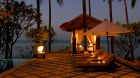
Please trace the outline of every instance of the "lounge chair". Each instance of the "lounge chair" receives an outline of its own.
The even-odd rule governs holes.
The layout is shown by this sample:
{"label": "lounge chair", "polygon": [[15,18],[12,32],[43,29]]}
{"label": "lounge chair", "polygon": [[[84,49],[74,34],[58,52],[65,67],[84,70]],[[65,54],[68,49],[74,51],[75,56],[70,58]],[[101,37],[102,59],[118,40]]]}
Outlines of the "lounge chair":
{"label": "lounge chair", "polygon": [[96,54],[95,52],[95,57],[90,56],[86,56],[82,54],[73,55],[73,60],[75,64],[75,65],[83,67],[104,67],[114,63],[115,61],[114,62],[115,56],[113,54],[106,52],[97,52]]}

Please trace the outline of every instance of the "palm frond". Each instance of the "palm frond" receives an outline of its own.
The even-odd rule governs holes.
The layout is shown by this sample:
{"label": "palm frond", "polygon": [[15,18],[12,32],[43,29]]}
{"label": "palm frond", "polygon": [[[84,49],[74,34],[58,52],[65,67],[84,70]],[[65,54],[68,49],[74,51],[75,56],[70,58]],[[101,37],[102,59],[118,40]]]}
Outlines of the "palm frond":
{"label": "palm frond", "polygon": [[61,7],[63,4],[63,0],[57,0],[58,3]]}
{"label": "palm frond", "polygon": [[137,0],[131,0],[131,7],[134,8]]}

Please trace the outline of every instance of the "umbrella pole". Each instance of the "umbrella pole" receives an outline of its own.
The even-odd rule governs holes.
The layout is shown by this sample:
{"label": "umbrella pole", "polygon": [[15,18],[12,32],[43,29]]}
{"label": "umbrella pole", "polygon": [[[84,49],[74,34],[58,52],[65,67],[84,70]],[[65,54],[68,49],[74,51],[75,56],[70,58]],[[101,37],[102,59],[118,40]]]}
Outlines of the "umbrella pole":
{"label": "umbrella pole", "polygon": [[106,32],[107,36],[107,41],[108,53],[109,51],[109,43],[108,36],[108,32]]}

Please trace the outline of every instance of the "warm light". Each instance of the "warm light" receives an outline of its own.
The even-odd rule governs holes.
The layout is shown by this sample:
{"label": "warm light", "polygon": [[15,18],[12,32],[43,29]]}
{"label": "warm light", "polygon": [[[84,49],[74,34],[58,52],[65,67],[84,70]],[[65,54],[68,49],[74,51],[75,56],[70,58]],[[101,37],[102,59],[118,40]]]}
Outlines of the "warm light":
{"label": "warm light", "polygon": [[80,51],[84,51],[82,50],[84,49],[82,45],[79,45],[79,46]]}
{"label": "warm light", "polygon": [[102,58],[99,56],[98,59],[99,60]]}
{"label": "warm light", "polygon": [[92,51],[91,56],[91,57],[95,57],[94,53]]}
{"label": "warm light", "polygon": [[93,35],[93,39],[95,39],[93,41],[95,45],[96,42],[96,35]]}
{"label": "warm light", "polygon": [[87,47],[88,51],[93,51],[93,44],[89,44],[88,49]]}
{"label": "warm light", "polygon": [[105,63],[105,61],[102,61],[102,63]]}
{"label": "warm light", "polygon": [[83,48],[82,45],[79,45],[80,48]]}
{"label": "warm light", "polygon": [[38,46],[37,48],[37,52],[40,53],[45,53],[43,52],[44,46]]}
{"label": "warm light", "polygon": [[101,63],[99,60],[98,63]]}
{"label": "warm light", "polygon": [[84,54],[85,56],[89,56],[89,53],[86,51],[84,51]]}

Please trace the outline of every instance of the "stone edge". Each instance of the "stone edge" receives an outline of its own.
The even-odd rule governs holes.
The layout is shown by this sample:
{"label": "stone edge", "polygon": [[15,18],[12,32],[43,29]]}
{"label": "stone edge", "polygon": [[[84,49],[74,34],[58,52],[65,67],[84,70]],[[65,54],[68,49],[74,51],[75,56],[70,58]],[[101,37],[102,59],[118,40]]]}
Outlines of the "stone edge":
{"label": "stone edge", "polygon": [[18,65],[17,66],[6,71],[0,74],[0,78],[2,78],[7,75],[11,73],[19,68],[20,68],[26,65],[27,64],[31,63],[33,60],[36,60],[34,59],[32,59],[22,64]]}

